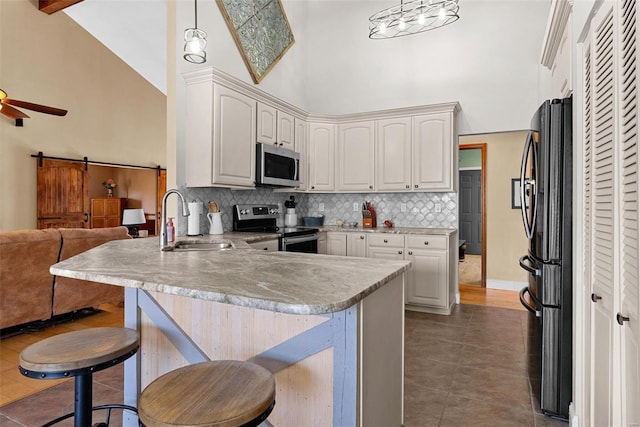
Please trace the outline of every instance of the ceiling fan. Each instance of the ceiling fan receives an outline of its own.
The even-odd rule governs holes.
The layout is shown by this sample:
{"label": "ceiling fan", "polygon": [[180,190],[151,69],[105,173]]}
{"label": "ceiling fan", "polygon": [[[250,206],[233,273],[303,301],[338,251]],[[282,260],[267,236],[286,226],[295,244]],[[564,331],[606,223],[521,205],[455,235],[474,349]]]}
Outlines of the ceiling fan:
{"label": "ceiling fan", "polygon": [[64,116],[67,114],[67,110],[47,106],[13,99],[8,98],[7,94],[4,90],[0,89],[0,113],[12,119],[16,119],[16,126],[22,126],[22,119],[30,117],[15,107],[26,109],[42,113],[60,116]]}

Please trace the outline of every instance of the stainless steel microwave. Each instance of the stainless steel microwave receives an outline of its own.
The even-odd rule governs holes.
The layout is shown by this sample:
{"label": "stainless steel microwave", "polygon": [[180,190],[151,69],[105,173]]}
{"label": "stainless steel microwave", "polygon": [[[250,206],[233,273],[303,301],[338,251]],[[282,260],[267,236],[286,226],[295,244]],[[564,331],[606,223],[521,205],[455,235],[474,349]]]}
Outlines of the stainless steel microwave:
{"label": "stainless steel microwave", "polygon": [[299,187],[299,170],[300,154],[291,150],[267,144],[256,143],[256,185],[262,186],[281,187]]}

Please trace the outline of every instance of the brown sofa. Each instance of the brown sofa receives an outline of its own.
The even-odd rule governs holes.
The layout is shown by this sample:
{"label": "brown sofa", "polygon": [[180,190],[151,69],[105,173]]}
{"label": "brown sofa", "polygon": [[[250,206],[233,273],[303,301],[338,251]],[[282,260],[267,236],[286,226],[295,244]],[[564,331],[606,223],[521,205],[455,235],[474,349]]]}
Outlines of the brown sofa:
{"label": "brown sofa", "polygon": [[49,272],[49,267],[55,263],[109,241],[130,238],[126,227],[93,229],[57,229],[8,231],[0,232],[0,329],[40,320],[48,320],[55,316],[88,307],[95,307],[104,303],[120,303],[123,299],[123,288],[81,280],[52,276]]}

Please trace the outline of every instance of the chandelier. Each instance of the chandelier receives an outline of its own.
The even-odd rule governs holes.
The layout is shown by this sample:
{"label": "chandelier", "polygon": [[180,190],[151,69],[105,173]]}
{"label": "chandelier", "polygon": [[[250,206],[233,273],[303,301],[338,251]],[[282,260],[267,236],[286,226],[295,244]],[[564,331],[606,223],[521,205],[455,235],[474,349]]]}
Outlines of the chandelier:
{"label": "chandelier", "polygon": [[415,0],[405,1],[401,0],[400,4],[380,11],[370,17],[369,38],[374,39],[391,38],[409,35],[418,33],[442,27],[459,20],[458,10],[459,10],[458,0]]}
{"label": "chandelier", "polygon": [[184,54],[183,56],[186,61],[199,64],[206,62],[206,50],[207,39],[206,41],[207,33],[197,28],[197,0],[194,0],[195,18],[195,23],[194,28],[189,28],[185,30],[184,39],[185,43],[184,48]]}

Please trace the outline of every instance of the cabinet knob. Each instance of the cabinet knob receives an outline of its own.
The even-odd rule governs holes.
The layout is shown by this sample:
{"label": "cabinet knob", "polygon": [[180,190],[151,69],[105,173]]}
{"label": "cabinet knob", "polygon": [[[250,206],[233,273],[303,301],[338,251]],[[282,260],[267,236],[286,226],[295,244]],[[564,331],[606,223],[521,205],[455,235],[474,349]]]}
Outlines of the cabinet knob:
{"label": "cabinet knob", "polygon": [[597,301],[602,299],[602,297],[594,293],[592,293],[591,296],[591,300],[595,303],[597,303]]}
{"label": "cabinet knob", "polygon": [[398,250],[398,254],[402,254],[404,252],[402,250]]}
{"label": "cabinet knob", "polygon": [[264,247],[266,248],[263,248],[264,251],[268,251],[268,247]]}
{"label": "cabinet knob", "polygon": [[624,323],[625,322],[630,320],[630,318],[622,315],[621,313],[617,313],[616,318],[618,324],[622,326]]}
{"label": "cabinet knob", "polygon": [[360,239],[364,239],[365,237],[366,236],[362,235],[361,234]]}
{"label": "cabinet knob", "polygon": [[372,191],[373,187],[372,184],[371,186],[370,184],[369,189],[371,189]]}
{"label": "cabinet knob", "polygon": [[425,245],[429,245],[429,241],[425,241],[424,243]]}
{"label": "cabinet knob", "polygon": [[415,189],[418,189],[419,187],[416,183],[414,186]]}
{"label": "cabinet knob", "polygon": [[274,145],[277,146],[278,146],[278,142],[274,142]]}
{"label": "cabinet knob", "polygon": [[278,144],[282,147],[284,144],[282,143]]}
{"label": "cabinet knob", "polygon": [[311,186],[311,189],[315,189],[315,186]]}
{"label": "cabinet knob", "polygon": [[411,251],[408,252],[409,255],[413,255],[413,252]]}
{"label": "cabinet knob", "polygon": [[388,240],[386,239],[384,239],[384,243],[388,243]]}
{"label": "cabinet knob", "polygon": [[409,189],[410,187],[410,185],[406,185],[406,189]]}

